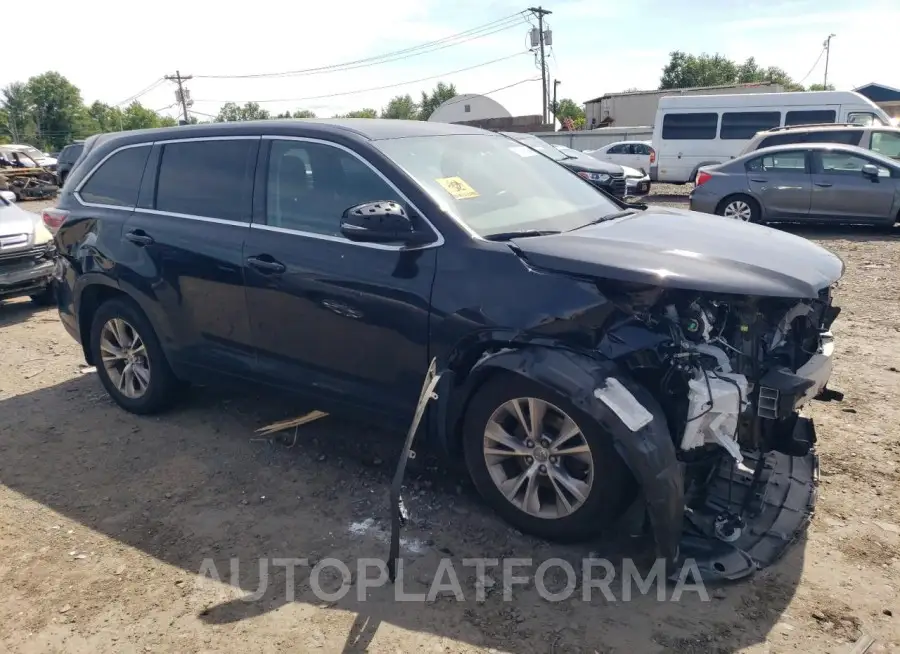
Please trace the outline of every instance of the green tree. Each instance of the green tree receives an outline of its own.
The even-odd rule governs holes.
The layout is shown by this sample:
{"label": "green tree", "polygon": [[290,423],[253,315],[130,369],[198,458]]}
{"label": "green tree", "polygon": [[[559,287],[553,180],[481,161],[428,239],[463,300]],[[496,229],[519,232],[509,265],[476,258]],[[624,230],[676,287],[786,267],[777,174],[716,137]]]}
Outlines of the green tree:
{"label": "green tree", "polygon": [[177,125],[177,121],[169,117],[163,117],[151,110],[142,106],[139,102],[135,101],[130,104],[123,112],[123,123],[122,128],[128,130],[152,128],[165,127],[169,127]]}
{"label": "green tree", "polygon": [[369,108],[364,108],[366,109],[357,110],[346,113],[347,114],[336,115],[335,118],[378,118],[378,113],[375,109]]}
{"label": "green tree", "polygon": [[108,132],[121,130],[124,126],[124,119],[122,111],[117,107],[112,107],[100,101],[96,101],[86,108],[86,113],[94,128],[93,132]]}
{"label": "green tree", "polygon": [[771,83],[783,85],[787,91],[803,90],[803,87],[794,82],[784,70],[776,66],[760,67],[753,56],[738,65],[733,61],[719,54],[711,55],[704,53],[697,55],[688,54],[681,51],[673,51],[670,55],[670,60],[663,69],[659,89],[670,89],[755,83]]}
{"label": "green tree", "polygon": [[214,121],[217,122],[231,122],[270,119],[270,111],[261,108],[259,104],[254,102],[245,103],[242,107],[232,102],[228,102],[223,105]]}
{"label": "green tree", "polygon": [[51,71],[29,79],[25,86],[25,93],[32,108],[34,120],[37,126],[37,139],[41,146],[49,150],[59,150],[79,135],[79,127],[83,125],[84,107],[79,89],[57,72]]}
{"label": "green tree", "polygon": [[830,84],[826,85],[820,84],[813,84],[808,87],[807,91],[834,91],[835,89],[834,85]]}
{"label": "green tree", "polygon": [[289,119],[316,118],[316,114],[309,110],[297,110],[293,112],[287,111],[283,112],[274,116],[277,119]]}
{"label": "green tree", "polygon": [[34,119],[33,108],[24,83],[20,82],[13,82],[3,89],[0,98],[0,107],[4,112],[4,118],[1,127],[10,138],[10,142],[19,143],[34,140],[36,129]]}
{"label": "green tree", "polygon": [[585,114],[582,107],[575,103],[572,99],[566,98],[558,101],[556,105],[551,107],[554,115],[560,123],[568,117],[572,120],[576,129],[582,128],[585,123]]}
{"label": "green tree", "polygon": [[419,110],[418,106],[409,94],[396,96],[390,100],[386,107],[382,109],[381,118],[393,119],[414,120],[418,118]]}
{"label": "green tree", "polygon": [[439,82],[431,93],[422,92],[421,102],[419,103],[420,107],[418,118],[420,120],[427,120],[436,109],[443,103],[457,95],[456,85]]}

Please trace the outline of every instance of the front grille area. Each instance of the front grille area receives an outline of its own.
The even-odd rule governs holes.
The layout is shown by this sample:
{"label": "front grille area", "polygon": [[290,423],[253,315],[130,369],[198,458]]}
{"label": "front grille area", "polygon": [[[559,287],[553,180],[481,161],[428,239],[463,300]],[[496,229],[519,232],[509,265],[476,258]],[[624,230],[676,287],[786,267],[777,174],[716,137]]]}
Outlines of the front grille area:
{"label": "front grille area", "polygon": [[0,265],[5,265],[17,263],[28,260],[34,260],[39,259],[45,256],[49,253],[52,246],[49,244],[45,244],[22,250],[10,251],[4,251],[0,250]]}
{"label": "front grille area", "polygon": [[625,195],[627,183],[624,175],[620,176],[613,175],[608,187],[612,194],[618,197],[622,197]]}

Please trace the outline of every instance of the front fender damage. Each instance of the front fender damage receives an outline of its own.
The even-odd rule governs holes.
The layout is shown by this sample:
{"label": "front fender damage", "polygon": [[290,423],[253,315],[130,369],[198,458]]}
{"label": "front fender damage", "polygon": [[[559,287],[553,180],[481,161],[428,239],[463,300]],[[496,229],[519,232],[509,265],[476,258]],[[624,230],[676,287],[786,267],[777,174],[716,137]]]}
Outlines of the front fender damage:
{"label": "front fender damage", "polygon": [[580,409],[598,421],[612,436],[615,448],[635,477],[641,489],[654,538],[658,555],[672,564],[677,562],[684,514],[684,475],[662,410],[648,391],[625,376],[613,362],[582,355],[569,350],[540,347],[525,347],[521,349],[505,350],[482,359],[475,369],[490,367],[517,373],[541,383],[566,396]]}
{"label": "front fender damage", "polygon": [[[777,452],[759,453],[742,452],[744,462],[737,465],[732,457],[725,457],[705,493],[699,498],[688,498],[685,487],[685,466],[679,459],[663,410],[647,389],[628,377],[615,362],[560,348],[525,346],[486,355],[473,370],[500,369],[526,376],[570,398],[575,405],[598,421],[612,436],[617,451],[631,471],[641,488],[638,510],[648,518],[658,557],[666,559],[673,579],[678,579],[688,561],[706,582],[741,579],[777,561],[808,525],[815,505],[819,463],[814,451],[803,457],[791,457]],[[723,540],[715,519],[728,511],[739,511],[745,518],[744,528]],[[797,418],[795,429],[797,437],[816,442],[812,420]]]}

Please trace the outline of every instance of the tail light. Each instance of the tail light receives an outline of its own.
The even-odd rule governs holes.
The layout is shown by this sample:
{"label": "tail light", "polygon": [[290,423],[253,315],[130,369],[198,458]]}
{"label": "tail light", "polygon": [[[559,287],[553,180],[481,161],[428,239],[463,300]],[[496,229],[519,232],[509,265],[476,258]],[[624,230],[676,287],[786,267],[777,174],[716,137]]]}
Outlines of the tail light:
{"label": "tail light", "polygon": [[45,226],[49,229],[51,233],[55,233],[65,220],[69,213],[67,210],[54,208],[43,209],[42,216],[42,220]]}
{"label": "tail light", "polygon": [[704,171],[700,171],[697,175],[695,183],[695,186],[700,186],[711,179],[712,175]]}
{"label": "tail light", "polygon": [[654,149],[650,147],[650,156],[649,160],[650,164],[651,164],[655,163],[656,157],[656,153]]}

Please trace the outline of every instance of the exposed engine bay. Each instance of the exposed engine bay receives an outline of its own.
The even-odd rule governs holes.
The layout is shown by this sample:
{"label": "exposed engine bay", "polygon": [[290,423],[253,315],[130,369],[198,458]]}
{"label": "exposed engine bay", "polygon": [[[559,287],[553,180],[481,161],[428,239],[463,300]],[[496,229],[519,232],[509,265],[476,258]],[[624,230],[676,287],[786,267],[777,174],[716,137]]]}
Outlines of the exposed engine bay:
{"label": "exposed engine bay", "polygon": [[[832,370],[832,341],[830,327],[840,310],[831,304],[831,288],[826,288],[813,300],[743,297],[716,297],[694,292],[651,289],[619,296],[615,303],[626,317],[605,332],[598,348],[602,355],[618,362],[660,401],[684,471],[685,525],[681,555],[707,559],[710,576],[735,579],[775,560],[809,520],[815,499],[817,464],[814,451],[815,433],[810,420],[800,416],[800,409],[812,399],[841,399],[841,394],[825,388]],[[774,542],[769,529],[779,529]],[[785,510],[792,518],[785,524]]]}

